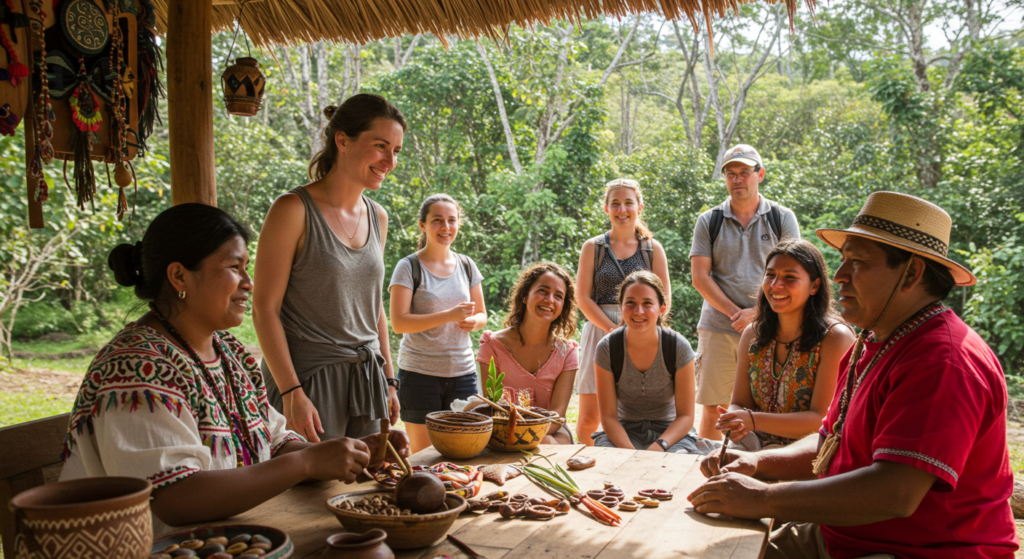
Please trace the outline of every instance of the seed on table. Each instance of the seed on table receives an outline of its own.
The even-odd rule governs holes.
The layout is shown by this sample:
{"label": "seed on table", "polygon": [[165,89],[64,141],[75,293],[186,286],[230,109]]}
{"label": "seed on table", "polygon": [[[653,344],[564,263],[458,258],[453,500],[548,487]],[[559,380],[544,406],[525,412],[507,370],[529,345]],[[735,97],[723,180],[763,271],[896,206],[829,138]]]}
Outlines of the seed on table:
{"label": "seed on table", "polygon": [[249,548],[248,547],[248,544],[244,542],[239,542],[229,546],[224,550],[231,555],[237,555]]}
{"label": "seed on table", "polygon": [[200,558],[205,559],[212,555],[216,553],[220,553],[225,551],[225,547],[219,543],[210,543],[205,545],[196,551],[196,553]]}
{"label": "seed on table", "polygon": [[194,550],[187,548],[180,548],[170,553],[171,557],[191,557],[196,556],[196,552]]}
{"label": "seed on table", "polygon": [[[235,536],[229,540],[228,545],[232,545],[240,543],[247,543],[251,540],[252,536],[247,533],[242,533]],[[351,504],[346,502],[342,504]]]}
{"label": "seed on table", "polygon": [[[265,536],[258,534],[252,536],[250,543],[255,544],[271,544],[270,539]],[[379,495],[376,499],[380,499]]]}
{"label": "seed on table", "polygon": [[181,542],[180,547],[195,550],[201,548],[206,543],[202,540],[195,539],[192,539]]}

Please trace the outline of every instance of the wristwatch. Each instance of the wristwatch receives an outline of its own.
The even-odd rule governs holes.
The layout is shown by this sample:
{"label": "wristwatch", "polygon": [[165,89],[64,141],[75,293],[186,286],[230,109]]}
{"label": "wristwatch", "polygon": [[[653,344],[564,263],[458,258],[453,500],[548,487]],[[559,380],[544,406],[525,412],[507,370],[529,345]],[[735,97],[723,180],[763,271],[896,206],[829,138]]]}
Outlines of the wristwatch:
{"label": "wristwatch", "polygon": [[400,381],[396,378],[388,378],[387,377],[386,382],[389,386],[393,386],[396,390],[398,390],[400,386]]}
{"label": "wristwatch", "polygon": [[670,446],[666,440],[662,439],[657,439],[655,442],[663,448],[663,450],[667,452]]}

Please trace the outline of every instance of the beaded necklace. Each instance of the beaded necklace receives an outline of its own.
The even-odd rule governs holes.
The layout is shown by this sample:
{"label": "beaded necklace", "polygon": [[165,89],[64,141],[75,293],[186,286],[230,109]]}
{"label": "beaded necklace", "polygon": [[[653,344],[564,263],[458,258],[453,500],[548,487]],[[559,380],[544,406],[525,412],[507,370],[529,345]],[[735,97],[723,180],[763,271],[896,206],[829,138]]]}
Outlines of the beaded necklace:
{"label": "beaded necklace", "polygon": [[864,343],[859,339],[851,357],[850,368],[847,376],[845,389],[839,403],[839,412],[831,430],[823,444],[817,457],[813,462],[813,473],[818,476],[826,472],[833,456],[837,452],[850,403],[860,385],[874,367],[889,350],[893,348],[895,344],[932,318],[948,310],[941,302],[937,301],[923,308],[899,327],[888,339],[881,349],[873,356],[871,360],[860,374],[856,374],[856,362],[859,358]]}
{"label": "beaded necklace", "polygon": [[[239,412],[232,409],[218,387],[206,364],[196,353],[169,321],[163,316],[152,302],[149,307],[153,314],[185,350],[193,361],[199,368],[205,380],[210,387],[216,399],[229,421],[235,441],[236,467],[251,465],[259,462],[259,454],[247,425]],[[225,380],[233,400],[237,406],[242,399],[233,380],[233,369],[219,338],[213,347],[222,364]]]}

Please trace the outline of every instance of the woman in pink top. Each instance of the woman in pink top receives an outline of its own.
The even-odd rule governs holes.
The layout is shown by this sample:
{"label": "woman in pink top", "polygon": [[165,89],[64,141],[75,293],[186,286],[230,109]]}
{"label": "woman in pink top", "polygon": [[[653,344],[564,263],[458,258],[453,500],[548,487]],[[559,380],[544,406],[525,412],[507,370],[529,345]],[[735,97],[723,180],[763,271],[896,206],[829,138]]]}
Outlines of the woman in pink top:
{"label": "woman in pink top", "polygon": [[[504,387],[530,393],[532,405],[555,411],[564,419],[573,389],[578,362],[578,344],[570,338],[576,333],[576,318],[574,281],[567,271],[554,263],[539,263],[521,273],[509,299],[509,313],[504,323],[505,329],[496,332],[484,331],[480,338],[480,349],[476,360],[480,363],[481,385],[485,384],[490,361],[493,356],[497,370],[505,373]],[[552,424],[542,444],[572,444],[572,437],[568,427]]]}

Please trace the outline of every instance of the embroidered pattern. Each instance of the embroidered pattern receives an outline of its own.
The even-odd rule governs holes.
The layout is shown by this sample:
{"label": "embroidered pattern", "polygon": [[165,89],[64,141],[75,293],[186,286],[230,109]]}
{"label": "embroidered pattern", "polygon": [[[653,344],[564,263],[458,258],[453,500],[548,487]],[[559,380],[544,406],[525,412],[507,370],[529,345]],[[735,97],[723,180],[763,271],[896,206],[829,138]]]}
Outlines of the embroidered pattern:
{"label": "embroidered pattern", "polygon": [[939,253],[944,257],[947,255],[948,247],[946,243],[931,235],[879,217],[868,215],[861,215],[854,218],[853,225],[863,225],[884,231],[909,241],[929,248]]}
{"label": "embroidered pattern", "polygon": [[940,469],[948,473],[956,482],[958,479],[958,474],[951,467],[940,461],[925,454],[919,452],[900,449],[882,448],[877,450],[873,454],[873,458],[877,458],[880,455],[890,455],[901,456],[915,459],[927,463]]}
{"label": "embroidered pattern", "polygon": [[157,473],[145,478],[152,483],[153,489],[157,489],[181,480],[186,478],[201,470],[186,466],[178,466],[171,469]]}
{"label": "embroidered pattern", "polygon": [[[147,326],[133,323],[126,326],[113,340],[103,347],[87,371],[74,405],[64,448],[64,460],[69,456],[76,435],[94,432],[93,419],[101,413],[119,407],[133,413],[141,408],[153,412],[156,406],[163,406],[171,413],[180,416],[184,410],[195,418],[201,439],[215,457],[221,452],[231,455],[239,442],[232,432],[229,418],[222,413],[213,392],[185,354],[162,335]],[[214,336],[222,339],[227,350],[224,357],[232,360],[235,366],[223,368],[235,375],[241,401],[238,406],[261,454],[270,447],[271,439],[266,412],[269,406],[261,373],[256,361],[236,338],[227,332],[219,332]],[[228,390],[222,374],[214,378],[221,392]]]}
{"label": "embroidered pattern", "polygon": [[[775,360],[775,342],[762,347],[751,345],[748,351],[750,367],[748,371],[755,411],[770,413],[795,413],[809,410],[813,394],[820,352],[821,344],[816,345],[810,352],[798,352],[794,348],[784,364],[778,379],[772,374]],[[796,440],[758,431],[756,434],[763,445],[772,444],[788,445]]]}

